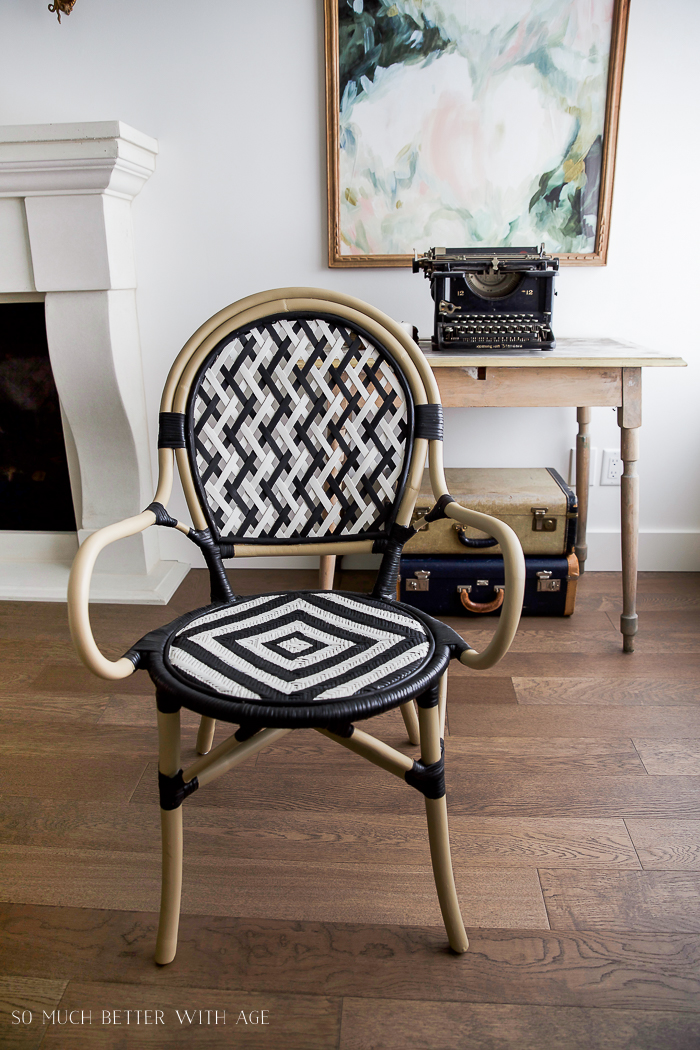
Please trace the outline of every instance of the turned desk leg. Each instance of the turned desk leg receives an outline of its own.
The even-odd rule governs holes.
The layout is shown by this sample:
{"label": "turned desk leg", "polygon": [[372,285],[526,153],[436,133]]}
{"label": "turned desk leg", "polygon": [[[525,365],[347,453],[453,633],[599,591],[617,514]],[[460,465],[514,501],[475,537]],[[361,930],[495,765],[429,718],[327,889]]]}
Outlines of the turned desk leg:
{"label": "turned desk leg", "polygon": [[623,638],[623,651],[629,653],[634,652],[634,638],[638,629],[638,618],[636,608],[637,584],[639,508],[639,481],[637,470],[639,443],[639,428],[641,424],[641,368],[623,368],[623,404],[618,410],[618,422],[621,434],[621,458],[623,462],[623,473],[621,477],[621,539],[623,602],[623,610],[620,621]]}
{"label": "turned desk leg", "polygon": [[336,555],[324,555],[320,556],[319,577],[319,590],[332,590],[336,563]]}
{"label": "turned desk leg", "polygon": [[575,547],[575,551],[579,564],[579,572],[583,574],[587,557],[587,546],[586,537],[588,510],[590,477],[590,436],[589,432],[591,417],[591,407],[578,407],[577,412],[578,432],[576,442],[576,488],[578,507],[577,536]]}

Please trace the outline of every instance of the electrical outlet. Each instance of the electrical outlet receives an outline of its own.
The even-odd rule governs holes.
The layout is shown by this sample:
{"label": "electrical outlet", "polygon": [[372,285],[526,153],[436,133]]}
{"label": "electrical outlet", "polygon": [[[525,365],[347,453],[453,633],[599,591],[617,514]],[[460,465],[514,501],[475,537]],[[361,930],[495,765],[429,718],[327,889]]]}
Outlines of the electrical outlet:
{"label": "electrical outlet", "polygon": [[620,479],[623,472],[623,463],[619,451],[612,449],[605,449],[603,452],[600,485],[617,486],[621,484]]}
{"label": "electrical outlet", "polygon": [[[599,466],[599,450],[596,448],[590,448],[589,453],[589,487],[598,484]],[[576,449],[570,449],[569,456],[569,466],[568,483],[570,487],[575,487],[576,479]]]}

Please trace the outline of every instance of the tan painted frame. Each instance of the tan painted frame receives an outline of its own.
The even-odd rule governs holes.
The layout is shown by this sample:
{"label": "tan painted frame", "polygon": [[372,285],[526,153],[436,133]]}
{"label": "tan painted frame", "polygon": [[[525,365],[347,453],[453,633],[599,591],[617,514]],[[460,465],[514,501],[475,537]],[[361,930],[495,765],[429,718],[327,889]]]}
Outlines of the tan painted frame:
{"label": "tan painted frame", "polygon": [[[578,266],[606,266],[607,260],[618,132],[619,113],[630,4],[630,0],[615,0],[613,15],[602,154],[601,178],[595,250],[591,253],[561,253],[557,256],[564,264]],[[329,267],[350,268],[383,267],[406,267],[411,265],[412,255],[383,255],[351,256],[340,254],[339,194],[339,133],[338,126],[339,58],[337,0],[324,0],[325,34],[327,164]]]}

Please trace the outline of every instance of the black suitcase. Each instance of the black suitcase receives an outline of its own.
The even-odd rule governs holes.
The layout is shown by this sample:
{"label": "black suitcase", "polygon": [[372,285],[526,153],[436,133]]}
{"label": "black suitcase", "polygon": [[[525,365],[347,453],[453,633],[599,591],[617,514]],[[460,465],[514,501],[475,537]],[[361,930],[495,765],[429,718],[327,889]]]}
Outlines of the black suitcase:
{"label": "black suitcase", "polygon": [[[504,578],[503,557],[465,556],[402,557],[397,595],[400,600],[436,616],[463,616],[498,615],[503,599]],[[578,562],[574,554],[566,556],[525,556],[526,578],[523,615],[568,616],[574,612],[575,595],[579,572]]]}

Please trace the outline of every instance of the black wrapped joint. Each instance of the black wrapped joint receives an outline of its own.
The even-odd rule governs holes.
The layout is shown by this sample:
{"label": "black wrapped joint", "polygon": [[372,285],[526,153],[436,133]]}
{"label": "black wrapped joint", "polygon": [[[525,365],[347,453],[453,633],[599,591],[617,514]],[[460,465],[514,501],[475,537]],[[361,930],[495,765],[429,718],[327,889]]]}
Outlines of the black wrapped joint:
{"label": "black wrapped joint", "polygon": [[162,810],[170,811],[179,808],[186,797],[198,789],[199,783],[196,776],[186,783],[184,782],[182,768],[174,776],[169,777],[159,771],[158,778],[160,801],[160,806]]}
{"label": "black wrapped joint", "polygon": [[405,781],[418,790],[427,798],[436,799],[441,798],[446,794],[444,770],[444,742],[441,738],[441,755],[439,760],[430,764],[425,764],[420,761],[414,761],[412,769],[405,773]]}
{"label": "black wrapped joint", "polygon": [[337,723],[329,724],[327,728],[334,735],[348,740],[354,733],[355,729],[354,724],[345,722],[347,723]]}
{"label": "black wrapped joint", "polygon": [[229,584],[225,569],[223,565],[221,551],[211,535],[209,528],[202,530],[189,529],[188,537],[201,549],[210,574],[211,594],[211,602],[227,602],[232,600],[234,596]]}
{"label": "black wrapped joint", "polygon": [[430,440],[443,440],[444,428],[442,405],[437,404],[415,405],[415,437]]}
{"label": "black wrapped joint", "polygon": [[446,493],[442,495],[430,512],[426,515],[424,520],[427,522],[431,522],[445,518],[444,508],[452,502],[457,502],[452,496]]}
{"label": "black wrapped joint", "polygon": [[411,526],[402,526],[395,523],[391,527],[390,536],[391,540],[395,540],[403,546],[409,540],[416,535],[416,530]]}
{"label": "black wrapped joint", "polygon": [[185,435],[185,415],[182,413],[168,412],[159,413],[159,423],[158,448],[186,448]]}
{"label": "black wrapped joint", "polygon": [[241,743],[251,738],[259,732],[262,727],[259,723],[247,723],[241,725],[238,730],[235,731],[234,736],[237,741]]}
{"label": "black wrapped joint", "polygon": [[416,530],[411,526],[402,526],[394,523],[387,538],[375,542],[372,552],[384,554],[382,560],[372,593],[373,597],[385,600],[395,600],[401,555],[404,544],[416,534]]}
{"label": "black wrapped joint", "polygon": [[154,512],[156,519],[155,524],[160,526],[175,527],[177,526],[177,519],[171,516],[163,506],[163,505],[157,502],[153,502],[145,509]]}

